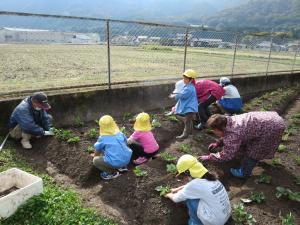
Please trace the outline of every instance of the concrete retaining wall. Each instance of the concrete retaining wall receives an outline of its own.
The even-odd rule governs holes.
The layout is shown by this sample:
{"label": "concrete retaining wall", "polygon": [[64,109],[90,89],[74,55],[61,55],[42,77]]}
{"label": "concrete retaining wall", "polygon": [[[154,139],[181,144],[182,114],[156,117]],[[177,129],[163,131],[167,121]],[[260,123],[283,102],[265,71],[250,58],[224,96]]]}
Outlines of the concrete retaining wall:
{"label": "concrete retaining wall", "polygon": [[[168,95],[174,90],[174,83],[168,83],[166,84],[162,84],[147,86],[120,88],[114,88],[110,90],[97,90],[80,93],[72,93],[49,96],[49,101],[52,106],[50,113],[54,118],[56,127],[67,126],[74,124],[74,120],[78,115],[82,121],[92,121],[105,114],[110,114],[116,116],[121,116],[125,112],[130,112],[135,113],[143,111],[147,111],[159,108],[166,108],[166,109],[175,104],[172,100],[168,99]],[[281,87],[290,86],[300,81],[300,74],[285,74],[283,75],[271,75],[267,78],[264,76],[233,78],[232,80],[233,84],[237,86],[244,100],[246,100],[258,94],[267,90],[272,90]],[[5,128],[6,124],[11,113],[15,107],[21,100],[21,99],[6,100],[0,101],[0,133],[7,132]]]}

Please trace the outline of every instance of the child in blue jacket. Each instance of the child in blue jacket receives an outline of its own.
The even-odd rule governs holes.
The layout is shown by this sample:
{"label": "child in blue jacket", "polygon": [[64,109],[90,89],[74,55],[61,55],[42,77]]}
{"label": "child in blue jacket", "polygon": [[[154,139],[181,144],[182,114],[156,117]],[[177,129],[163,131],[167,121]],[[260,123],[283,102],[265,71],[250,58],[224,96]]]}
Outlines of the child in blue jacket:
{"label": "child in blue jacket", "polygon": [[120,175],[118,171],[124,171],[131,159],[132,151],[127,145],[127,139],[125,135],[121,132],[120,132],[118,127],[113,118],[108,115],[104,115],[106,116],[101,117],[99,121],[100,131],[100,135],[97,141],[94,145],[95,151],[93,161],[94,166],[101,170],[100,177],[105,180],[109,180],[117,177]]}
{"label": "child in blue jacket", "polygon": [[190,70],[186,70],[183,74],[183,80],[185,85],[181,92],[175,94],[171,94],[170,97],[174,97],[177,101],[176,108],[176,117],[184,122],[184,128],[183,133],[179,136],[176,137],[176,139],[184,139],[188,137],[192,132],[193,126],[193,120],[194,114],[198,112],[198,103],[195,86],[194,85],[197,74],[194,70],[188,69]]}

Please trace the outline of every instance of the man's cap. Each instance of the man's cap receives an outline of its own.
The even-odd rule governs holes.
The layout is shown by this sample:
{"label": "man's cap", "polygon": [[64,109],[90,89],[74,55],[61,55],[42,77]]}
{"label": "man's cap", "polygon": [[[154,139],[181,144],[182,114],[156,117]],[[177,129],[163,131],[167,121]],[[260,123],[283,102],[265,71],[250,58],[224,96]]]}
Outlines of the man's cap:
{"label": "man's cap", "polygon": [[48,100],[47,95],[43,92],[35,92],[32,96],[32,100],[33,100],[39,104],[41,108],[46,109],[50,109],[51,107],[48,102]]}

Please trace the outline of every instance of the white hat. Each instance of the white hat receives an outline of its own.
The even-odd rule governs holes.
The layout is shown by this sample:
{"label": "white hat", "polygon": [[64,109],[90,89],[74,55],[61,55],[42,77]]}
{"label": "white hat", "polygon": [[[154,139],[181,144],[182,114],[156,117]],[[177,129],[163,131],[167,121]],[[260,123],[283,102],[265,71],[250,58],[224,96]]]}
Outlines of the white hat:
{"label": "white hat", "polygon": [[222,86],[226,84],[231,83],[230,79],[227,77],[221,77],[220,80],[220,82],[219,82]]}

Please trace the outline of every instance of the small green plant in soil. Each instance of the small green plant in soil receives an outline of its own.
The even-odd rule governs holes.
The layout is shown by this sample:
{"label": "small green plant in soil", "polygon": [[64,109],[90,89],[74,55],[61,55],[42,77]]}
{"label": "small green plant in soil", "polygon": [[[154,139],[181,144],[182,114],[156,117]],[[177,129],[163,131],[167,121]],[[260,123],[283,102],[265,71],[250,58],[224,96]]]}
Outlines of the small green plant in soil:
{"label": "small green plant in soil", "polygon": [[295,221],[295,217],[291,212],[283,216],[280,215],[280,217],[282,225],[296,225]]}
{"label": "small green plant in soil", "polygon": [[284,135],[282,137],[282,141],[288,141],[290,134],[291,133],[286,132],[288,133],[284,133]]}
{"label": "small green plant in soil", "polygon": [[65,141],[71,138],[72,136],[73,138],[73,135],[71,131],[70,130],[58,129],[54,129],[54,134],[55,138],[56,138],[62,141]]}
{"label": "small green plant in soil", "polygon": [[159,122],[158,118],[154,118],[152,121],[152,125],[154,128],[158,128],[162,126],[160,120]]}
{"label": "small green plant in soil", "polygon": [[94,139],[98,138],[99,134],[97,130],[95,128],[91,128],[93,129],[90,129],[88,134],[89,138]]}
{"label": "small green plant in soil", "polygon": [[120,128],[120,132],[122,132],[127,138],[129,135],[129,133],[127,131],[125,126],[123,126]]}
{"label": "small green plant in soil", "polygon": [[74,125],[77,127],[81,127],[85,125],[84,124],[80,117],[78,116],[76,116],[74,121]]}
{"label": "small green plant in soil", "polygon": [[251,192],[250,200],[253,200],[251,201],[257,203],[261,203],[265,200],[265,196],[263,192],[253,192],[252,194]]}
{"label": "small green plant in soil", "polygon": [[80,137],[79,136],[75,136],[70,138],[67,140],[67,143],[76,143],[80,142]]}
{"label": "small green plant in soil", "polygon": [[287,149],[287,148],[284,144],[280,144],[277,150],[278,152],[282,153],[286,151]]}
{"label": "small green plant in soil", "polygon": [[296,184],[300,186],[300,176],[296,176],[298,177],[295,177],[294,181]]}
{"label": "small green plant in soil", "polygon": [[278,167],[282,165],[281,159],[279,158],[273,158],[272,162],[271,163],[272,166],[274,167]]}
{"label": "small green plant in soil", "polygon": [[294,159],[297,165],[300,166],[300,156],[294,156]]}
{"label": "small green plant in soil", "polygon": [[165,161],[168,162],[172,162],[178,159],[176,158],[178,157],[176,157],[171,154],[167,152],[163,152],[165,153],[160,154],[161,158]]}
{"label": "small green plant in soil", "polygon": [[171,163],[172,164],[167,164],[166,169],[168,173],[176,174],[177,173],[177,169],[175,164]]}
{"label": "small green plant in soil", "polygon": [[262,174],[256,179],[255,178],[255,183],[261,183],[270,184],[272,179],[272,177],[270,175]]}
{"label": "small green plant in soil", "polygon": [[233,207],[232,217],[236,225],[252,225],[256,223],[256,221],[253,216],[252,214],[248,213],[245,209],[243,204],[241,203],[237,204],[234,204]]}
{"label": "small green plant in soil", "polygon": [[178,120],[175,115],[169,115],[171,116],[167,116],[168,120],[172,122],[178,122]]}
{"label": "small green plant in soil", "polygon": [[185,144],[181,144],[180,149],[179,147],[179,151],[187,154],[191,154],[192,153],[191,148],[189,145]]}
{"label": "small green plant in soil", "polygon": [[89,154],[94,153],[95,150],[93,146],[89,146],[87,149],[87,151]]}
{"label": "small green plant in soil", "polygon": [[298,202],[300,202],[300,192],[294,192],[287,188],[281,187],[276,187],[276,196],[277,198],[286,197],[290,200]]}
{"label": "small green plant in soil", "polygon": [[154,189],[160,193],[160,196],[164,196],[169,193],[171,192],[171,190],[169,186],[158,186]]}
{"label": "small green plant in soil", "polygon": [[139,167],[138,166],[134,168],[133,171],[137,177],[143,177],[148,175],[148,172],[144,170],[143,170]]}
{"label": "small green plant in soil", "polygon": [[126,112],[122,114],[124,115],[122,117],[123,121],[128,121],[133,117],[131,113],[127,112]]}

